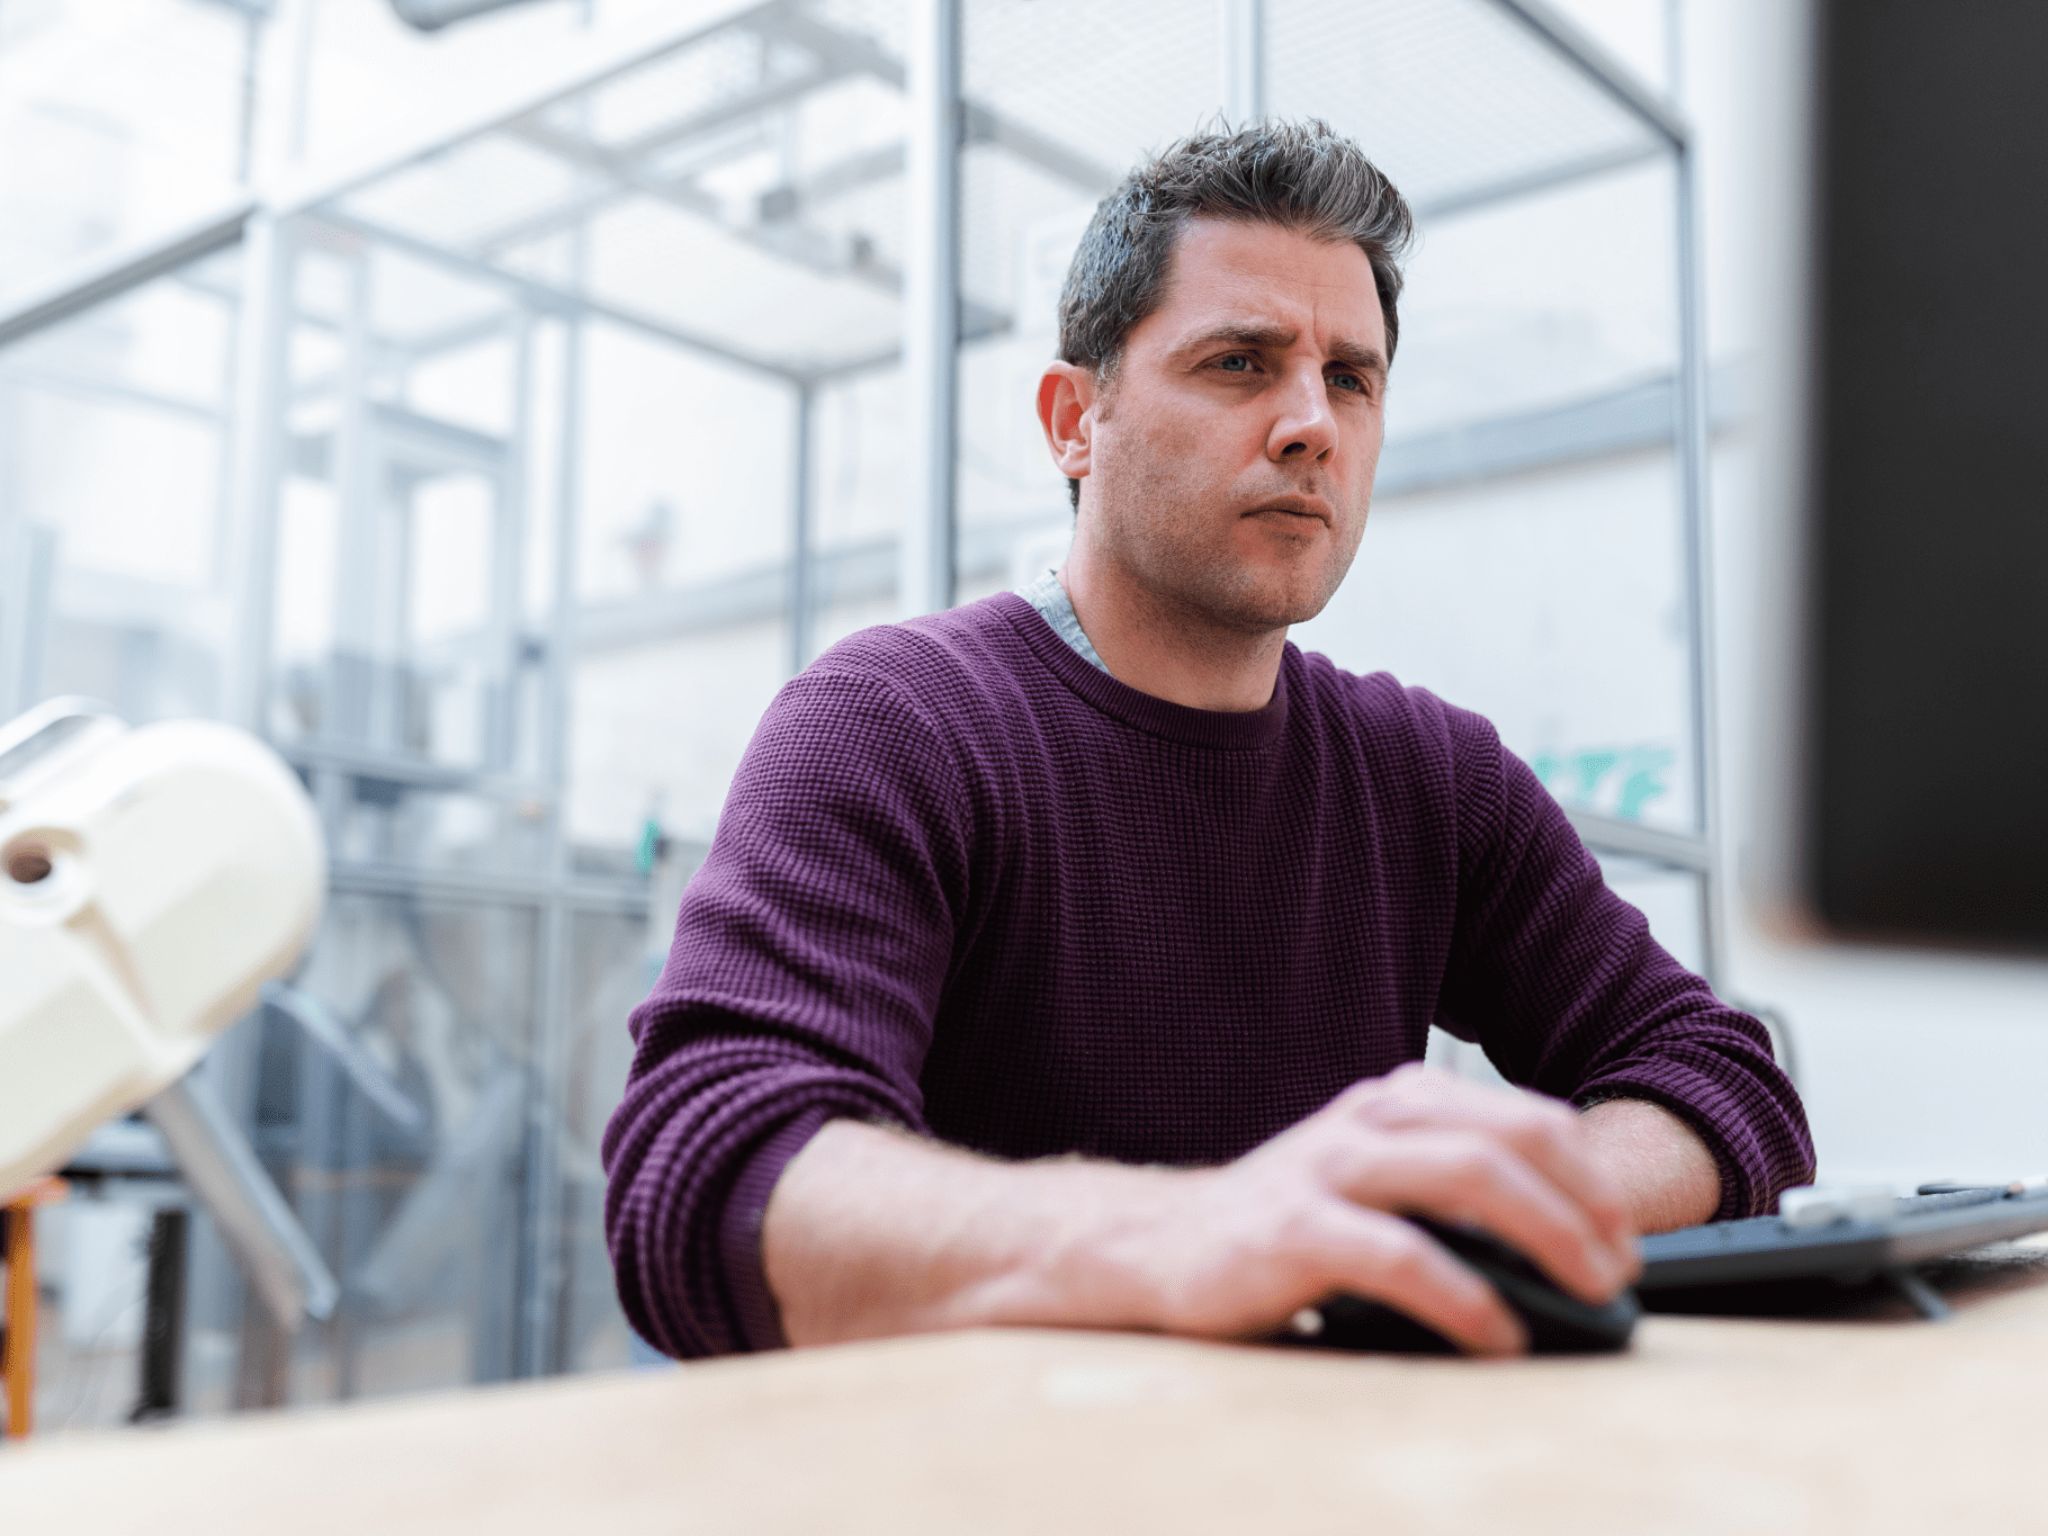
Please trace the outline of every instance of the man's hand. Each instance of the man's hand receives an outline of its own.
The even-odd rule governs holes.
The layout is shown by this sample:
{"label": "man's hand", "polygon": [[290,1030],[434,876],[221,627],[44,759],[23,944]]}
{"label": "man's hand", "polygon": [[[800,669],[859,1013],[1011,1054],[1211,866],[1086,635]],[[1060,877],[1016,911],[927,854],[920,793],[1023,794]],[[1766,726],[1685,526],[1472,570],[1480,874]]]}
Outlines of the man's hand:
{"label": "man's hand", "polygon": [[1151,1238],[1159,1298],[1159,1326],[1176,1333],[1228,1336],[1263,1332],[1338,1289],[1382,1300],[1475,1352],[1514,1352],[1526,1346],[1521,1328],[1490,1286],[1397,1212],[1411,1212],[1482,1227],[1526,1256],[1565,1289],[1589,1301],[1605,1301],[1638,1275],[1640,1267],[1623,1189],[1601,1164],[1581,1118],[1566,1105],[1523,1090],[1480,1085],[1415,1064],[1353,1087],[1316,1114],[1225,1168],[1188,1175],[1194,1185]]}
{"label": "man's hand", "polygon": [[1141,1168],[1072,1159],[1002,1164],[900,1133],[842,1120],[828,1125],[791,1161],[768,1204],[763,1259],[791,1342],[806,1343],[990,1324],[1136,1328],[1218,1338],[1262,1335],[1337,1290],[1383,1300],[1473,1352],[1515,1352],[1526,1346],[1521,1327],[1491,1288],[1398,1212],[1481,1225],[1585,1300],[1608,1300],[1640,1271],[1625,1195],[1596,1157],[1584,1120],[1565,1104],[1519,1089],[1478,1085],[1416,1064],[1352,1087],[1315,1114],[1228,1165],[1204,1169]]}

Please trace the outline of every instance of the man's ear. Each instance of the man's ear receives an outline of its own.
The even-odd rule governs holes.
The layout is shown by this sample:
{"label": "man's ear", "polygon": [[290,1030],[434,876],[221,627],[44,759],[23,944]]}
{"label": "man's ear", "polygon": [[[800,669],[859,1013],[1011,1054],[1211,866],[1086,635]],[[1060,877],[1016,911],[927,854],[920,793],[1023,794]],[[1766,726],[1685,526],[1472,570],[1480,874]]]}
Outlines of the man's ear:
{"label": "man's ear", "polygon": [[1052,458],[1062,474],[1071,480],[1084,478],[1089,474],[1096,389],[1095,375],[1092,369],[1059,360],[1048,364],[1037,389],[1037,411]]}

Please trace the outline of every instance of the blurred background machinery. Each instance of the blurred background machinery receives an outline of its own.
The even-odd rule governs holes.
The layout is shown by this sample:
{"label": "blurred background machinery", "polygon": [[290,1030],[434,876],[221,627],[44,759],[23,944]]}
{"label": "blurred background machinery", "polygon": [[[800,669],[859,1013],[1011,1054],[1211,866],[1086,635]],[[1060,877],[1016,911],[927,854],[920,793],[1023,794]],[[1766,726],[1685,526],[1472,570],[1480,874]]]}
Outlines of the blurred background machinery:
{"label": "blurred background machinery", "polygon": [[[54,1191],[50,1171],[70,1164],[101,1123],[140,1108],[160,1133],[184,1190],[205,1207],[280,1334],[333,1312],[336,1282],[234,1121],[192,1071],[220,1034],[257,1004],[266,986],[293,970],[318,921],[327,871],[319,828],[305,790],[268,749],[234,728],[206,721],[165,722],[134,730],[87,701],[56,699],[0,726],[0,1012],[0,1202],[7,1206],[6,1431],[13,1438],[30,1432],[39,1331],[33,1222]],[[158,1362],[181,1332],[170,1266],[184,1234],[181,1211],[161,1210],[153,1233]]]}

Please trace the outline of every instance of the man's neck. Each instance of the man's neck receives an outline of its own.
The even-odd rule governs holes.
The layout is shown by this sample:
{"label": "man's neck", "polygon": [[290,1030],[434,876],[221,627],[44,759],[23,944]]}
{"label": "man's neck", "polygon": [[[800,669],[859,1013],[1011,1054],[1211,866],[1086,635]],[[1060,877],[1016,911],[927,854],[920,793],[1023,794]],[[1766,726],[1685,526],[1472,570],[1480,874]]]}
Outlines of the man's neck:
{"label": "man's neck", "polygon": [[1246,712],[1263,708],[1272,699],[1286,637],[1286,628],[1256,634],[1208,623],[1157,596],[1078,538],[1058,574],[1082,627],[1110,674],[1128,686],[1176,704],[1213,711]]}

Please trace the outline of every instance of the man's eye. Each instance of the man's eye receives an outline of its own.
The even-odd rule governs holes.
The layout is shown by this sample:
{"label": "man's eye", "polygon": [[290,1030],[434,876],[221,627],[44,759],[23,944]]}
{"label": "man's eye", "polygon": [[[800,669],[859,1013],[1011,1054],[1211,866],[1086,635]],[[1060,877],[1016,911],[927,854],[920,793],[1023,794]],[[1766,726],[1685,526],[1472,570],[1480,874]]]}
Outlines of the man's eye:
{"label": "man's eye", "polygon": [[1216,360],[1216,366],[1227,371],[1249,371],[1254,361],[1248,354],[1239,353],[1226,355]]}
{"label": "man's eye", "polygon": [[1330,378],[1334,381],[1343,381],[1348,389],[1361,393],[1368,393],[1368,387],[1365,382],[1359,375],[1347,372],[1331,374]]}

